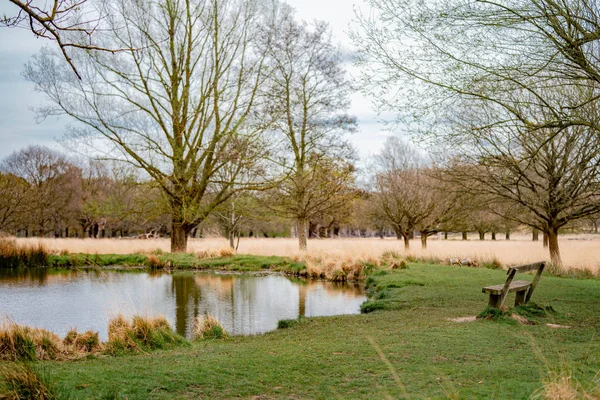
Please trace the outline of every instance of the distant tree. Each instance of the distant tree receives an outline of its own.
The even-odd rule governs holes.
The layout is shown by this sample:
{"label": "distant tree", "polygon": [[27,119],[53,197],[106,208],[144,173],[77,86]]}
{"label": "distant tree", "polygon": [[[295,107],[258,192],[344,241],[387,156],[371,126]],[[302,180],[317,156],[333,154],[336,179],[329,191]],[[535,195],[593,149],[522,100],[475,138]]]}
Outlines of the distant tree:
{"label": "distant tree", "polygon": [[7,173],[24,180],[30,188],[27,192],[27,197],[23,199],[25,204],[20,211],[19,226],[30,229],[36,234],[41,236],[57,232],[60,228],[63,222],[71,219],[73,209],[75,209],[75,192],[78,184],[79,170],[60,153],[54,150],[40,146],[30,146],[22,150],[14,152],[5,159],[1,167]]}
{"label": "distant tree", "polygon": [[27,207],[28,196],[31,185],[23,178],[11,173],[0,172],[0,231],[5,232],[15,232],[19,227],[19,223]]}
{"label": "distant tree", "polygon": [[561,261],[558,239],[559,230],[569,223],[598,214],[600,207],[600,137],[595,129],[571,126],[562,129],[510,130],[489,130],[479,145],[470,146],[471,157],[463,156],[463,164],[449,170],[449,175],[453,177],[455,184],[475,196],[483,196],[494,213],[518,224],[527,225],[547,235],[550,256],[553,263],[560,265]]}

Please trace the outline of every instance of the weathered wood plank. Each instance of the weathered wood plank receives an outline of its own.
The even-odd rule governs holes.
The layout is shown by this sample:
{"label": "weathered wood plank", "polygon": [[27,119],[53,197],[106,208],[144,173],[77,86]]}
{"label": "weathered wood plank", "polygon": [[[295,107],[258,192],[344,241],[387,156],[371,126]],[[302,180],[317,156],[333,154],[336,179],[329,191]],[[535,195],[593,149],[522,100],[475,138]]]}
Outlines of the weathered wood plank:
{"label": "weathered wood plank", "polygon": [[[521,291],[527,290],[533,283],[529,281],[512,281],[508,288],[508,292]],[[488,286],[483,288],[482,291],[484,293],[500,295],[504,289],[505,284],[500,284],[498,285]]]}
{"label": "weathered wood plank", "polygon": [[538,263],[534,263],[525,265],[511,267],[509,268],[509,272],[514,269],[516,271],[521,273],[535,270],[539,271],[539,269],[543,269],[545,265],[545,262],[536,262]]}
{"label": "weathered wood plank", "polygon": [[534,278],[531,286],[528,292],[526,297],[525,302],[529,302],[536,287],[540,279],[545,266],[545,262],[542,262],[539,268],[537,273]]}

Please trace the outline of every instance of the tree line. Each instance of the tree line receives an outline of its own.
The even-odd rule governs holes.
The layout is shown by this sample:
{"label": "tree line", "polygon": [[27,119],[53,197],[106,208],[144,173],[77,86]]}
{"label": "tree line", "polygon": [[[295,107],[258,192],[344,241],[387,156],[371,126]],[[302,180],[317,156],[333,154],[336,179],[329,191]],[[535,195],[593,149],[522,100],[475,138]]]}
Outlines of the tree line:
{"label": "tree line", "polygon": [[[316,219],[333,228],[331,215],[344,214],[367,219],[381,230],[390,229],[409,246],[412,234],[418,230],[424,247],[428,236],[441,231],[492,231],[525,225],[545,236],[553,263],[560,264],[559,231],[579,221],[595,220],[600,210],[598,98],[600,70],[598,60],[600,16],[596,4],[587,0],[515,0],[499,2],[460,0],[427,1],[369,0],[369,12],[358,11],[351,38],[358,49],[355,60],[362,72],[361,86],[381,110],[398,114],[396,128],[407,131],[427,145],[434,155],[424,158],[408,144],[391,140],[373,162],[368,186],[356,186],[356,157],[344,134],[356,129],[356,119],[347,114],[351,87],[339,49],[332,42],[326,23],[297,21],[293,10],[283,2],[262,0],[218,0],[128,2],[87,0],[70,9],[70,2],[56,2],[52,13],[14,1],[23,13],[3,21],[15,27],[29,21],[34,34],[55,38],[60,51],[45,49],[27,65],[24,74],[51,102],[38,110],[38,117],[67,114],[73,122],[67,136],[100,157],[133,166],[166,206],[172,251],[184,251],[191,232],[217,214],[224,221],[232,244],[246,204],[259,204],[271,214],[294,222],[301,249],[305,249]],[[82,18],[84,7],[100,17],[91,25]]]}

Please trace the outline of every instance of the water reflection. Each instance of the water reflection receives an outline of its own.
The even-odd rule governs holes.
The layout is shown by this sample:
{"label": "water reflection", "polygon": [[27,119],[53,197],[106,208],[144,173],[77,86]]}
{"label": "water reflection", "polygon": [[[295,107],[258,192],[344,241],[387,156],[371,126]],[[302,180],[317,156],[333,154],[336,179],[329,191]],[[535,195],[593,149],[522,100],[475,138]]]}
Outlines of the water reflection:
{"label": "water reflection", "polygon": [[236,335],[257,334],[275,329],[279,319],[292,319],[300,316],[321,316],[358,313],[360,304],[366,299],[360,286],[321,282],[311,282],[274,275],[259,276],[179,273],[172,275],[168,274],[128,273],[116,271],[81,271],[30,269],[22,271],[0,270],[0,315],[6,314],[19,323],[47,328],[63,336],[72,327],[97,330],[105,340],[108,319],[118,313],[128,316],[135,314],[165,315],[181,335],[189,335],[195,318],[205,312],[209,312],[217,317],[229,333]]}

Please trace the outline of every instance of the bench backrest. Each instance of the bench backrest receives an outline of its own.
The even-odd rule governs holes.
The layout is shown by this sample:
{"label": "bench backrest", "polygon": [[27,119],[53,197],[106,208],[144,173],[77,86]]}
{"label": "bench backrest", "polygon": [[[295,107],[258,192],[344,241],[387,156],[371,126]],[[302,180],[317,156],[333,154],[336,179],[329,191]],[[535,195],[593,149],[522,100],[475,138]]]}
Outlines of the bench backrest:
{"label": "bench backrest", "polygon": [[501,296],[499,307],[503,305],[508,293],[508,289],[514,277],[517,272],[525,272],[537,270],[537,272],[531,285],[527,293],[525,300],[526,304],[529,301],[532,295],[544,269],[546,262],[539,262],[525,265],[510,267],[507,272],[508,277],[505,283]]}
{"label": "bench backrest", "polygon": [[543,269],[545,266],[545,262],[536,262],[538,263],[534,263],[525,265],[510,267],[508,270],[507,274],[510,274],[510,271],[514,269],[516,273],[517,272],[525,272]]}

